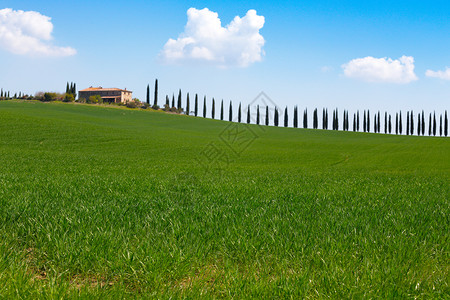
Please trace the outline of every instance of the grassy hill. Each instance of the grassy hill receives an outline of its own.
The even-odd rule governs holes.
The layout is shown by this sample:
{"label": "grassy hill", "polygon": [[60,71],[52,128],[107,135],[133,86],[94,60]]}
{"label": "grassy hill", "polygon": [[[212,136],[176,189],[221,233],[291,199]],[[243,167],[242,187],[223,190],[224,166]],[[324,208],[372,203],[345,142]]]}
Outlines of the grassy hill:
{"label": "grassy hill", "polygon": [[296,298],[399,297],[444,298],[449,296],[450,259],[449,255],[450,143],[448,138],[417,137],[239,125],[228,122],[154,112],[74,104],[0,101],[0,298],[118,297],[225,297],[246,298],[289,297]]}

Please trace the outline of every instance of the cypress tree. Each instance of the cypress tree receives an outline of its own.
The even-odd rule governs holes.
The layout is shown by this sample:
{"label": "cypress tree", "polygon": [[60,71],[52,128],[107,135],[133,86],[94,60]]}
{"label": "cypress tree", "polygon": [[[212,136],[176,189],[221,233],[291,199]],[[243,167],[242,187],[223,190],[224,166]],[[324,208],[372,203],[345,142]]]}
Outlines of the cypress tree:
{"label": "cypress tree", "polygon": [[387,133],[388,121],[387,112],[385,112],[385,116],[384,131],[386,135]]}
{"label": "cypress tree", "polygon": [[428,131],[430,137],[432,134],[432,116],[430,112],[429,119],[429,133]]}
{"label": "cypress tree", "polygon": [[206,118],[207,111],[206,102],[206,96],[204,96],[203,112],[203,118]]}
{"label": "cypress tree", "polygon": [[444,134],[446,138],[448,134],[448,124],[447,111],[445,111],[444,122]]}
{"label": "cypress tree", "polygon": [[259,125],[260,123],[260,109],[258,104],[257,109],[257,117],[256,124]]}
{"label": "cypress tree", "polygon": [[230,100],[229,111],[229,120],[231,123],[232,119],[232,113],[233,115],[232,110],[232,103]]}
{"label": "cypress tree", "polygon": [[389,134],[391,134],[392,130],[391,115],[389,115],[389,125],[388,130],[389,128]]}
{"label": "cypress tree", "polygon": [[376,117],[377,117],[375,112],[374,117],[374,133],[376,133],[377,128],[376,121]]}
{"label": "cypress tree", "polygon": [[267,105],[266,108],[265,121],[265,125],[268,126],[269,124],[269,108]]}
{"label": "cypress tree", "polygon": [[190,113],[190,104],[189,93],[187,93],[186,106],[186,115],[189,115]]}
{"label": "cypress tree", "polygon": [[434,111],[433,124],[433,136],[436,136],[436,118],[435,113]]}
{"label": "cypress tree", "polygon": [[298,109],[296,105],[294,108],[293,124],[294,128],[298,128]]}
{"label": "cypress tree", "polygon": [[195,95],[194,114],[196,118],[198,115],[198,94]]}
{"label": "cypress tree", "polygon": [[1,89],[0,98],[1,99],[3,99],[3,89]]}
{"label": "cypress tree", "polygon": [[[154,106],[156,107],[158,104],[158,79],[156,79],[155,82],[154,98]],[[181,106],[181,97],[180,99],[180,108]]]}
{"label": "cypress tree", "polygon": [[172,106],[170,107],[175,108],[175,100],[174,95],[173,93],[172,102]]}
{"label": "cypress tree", "polygon": [[304,112],[303,123],[303,128],[306,128],[304,129],[308,128],[307,112],[307,110],[306,108]]}
{"label": "cypress tree", "polygon": [[410,134],[413,135],[414,133],[414,115],[412,110],[410,113]]}
{"label": "cypress tree", "polygon": [[409,111],[407,111],[407,124],[406,131],[406,135],[409,135],[410,122]]}
{"label": "cypress tree", "polygon": [[360,132],[359,131],[360,122],[359,115],[359,110],[357,110],[356,117],[356,131]]}
{"label": "cypress tree", "polygon": [[336,112],[337,111],[333,110],[333,114],[332,125],[332,130],[336,130]]}
{"label": "cypress tree", "polygon": [[170,96],[166,95],[166,103],[167,107],[170,107],[170,102],[169,97]]}
{"label": "cypress tree", "polygon": [[278,111],[277,107],[275,107],[274,118],[274,125],[277,126],[278,126],[278,120],[279,122],[278,118],[279,117],[278,115]]}
{"label": "cypress tree", "polygon": [[222,120],[223,122],[224,118],[224,113],[223,98],[221,101],[221,107],[220,116],[220,120]]}
{"label": "cypress tree", "polygon": [[422,134],[424,137],[425,133],[425,115],[423,109],[422,112],[422,119],[421,123],[422,129]]}
{"label": "cypress tree", "polygon": [[69,94],[69,84],[67,81],[66,88],[66,94]]}
{"label": "cypress tree", "polygon": [[367,110],[367,132],[370,132],[370,112],[371,111]]}
{"label": "cypress tree", "polygon": [[8,91],[7,96],[8,99],[10,99],[10,91]]}
{"label": "cypress tree", "polygon": [[402,115],[400,110],[399,115],[399,133],[401,136],[402,132]]}
{"label": "cypress tree", "polygon": [[336,130],[339,130],[339,118],[338,120],[339,117],[338,110],[336,107]]}
{"label": "cypress tree", "polygon": [[318,125],[318,121],[317,108],[316,108],[313,113],[313,129],[317,129]]}
{"label": "cypress tree", "polygon": [[17,93],[14,94],[14,99],[17,99]]}
{"label": "cypress tree", "polygon": [[396,113],[396,125],[395,134],[397,135],[399,132],[399,126],[398,113]]}
{"label": "cypress tree", "polygon": [[417,132],[417,135],[420,136],[421,132],[421,120],[420,111],[418,114]]}
{"label": "cypress tree", "polygon": [[247,112],[247,124],[250,124],[251,119],[250,106],[251,105],[248,105]]}
{"label": "cypress tree", "polygon": [[353,132],[356,132],[356,113],[354,113],[353,120]]}
{"label": "cypress tree", "polygon": [[442,113],[440,116],[440,130],[439,131],[441,137],[443,132],[442,124],[443,126],[442,121]]}
{"label": "cypress tree", "polygon": [[149,83],[147,86],[146,101],[147,104],[150,104],[150,94]]}
{"label": "cypress tree", "polygon": [[215,119],[215,100],[213,97],[212,102],[212,106],[211,115],[212,119]]}
{"label": "cypress tree", "polygon": [[238,112],[238,123],[241,123],[241,103],[239,103]]}
{"label": "cypress tree", "polygon": [[326,119],[325,122],[325,129],[328,129],[328,110],[326,107],[325,112]]}
{"label": "cypress tree", "polygon": [[182,100],[181,88],[179,91],[178,98],[177,109],[179,109],[179,111],[182,107],[181,100],[182,102],[181,98]]}
{"label": "cypress tree", "polygon": [[284,127],[288,127],[288,112],[287,105],[285,109],[284,120]]}

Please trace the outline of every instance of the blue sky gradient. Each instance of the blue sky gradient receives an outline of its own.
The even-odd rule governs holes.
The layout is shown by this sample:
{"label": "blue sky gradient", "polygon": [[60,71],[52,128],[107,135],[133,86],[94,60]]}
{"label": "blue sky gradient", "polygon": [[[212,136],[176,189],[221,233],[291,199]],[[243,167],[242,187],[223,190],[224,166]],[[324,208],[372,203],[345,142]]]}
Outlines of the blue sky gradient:
{"label": "blue sky gradient", "polygon": [[[90,86],[119,87],[133,90],[134,96],[144,100],[146,85],[150,84],[152,91],[155,77],[159,79],[161,104],[164,94],[176,93],[181,88],[184,94],[188,92],[221,100],[248,103],[261,91],[265,91],[280,107],[298,105],[300,110],[326,107],[353,110],[366,109],[387,111],[408,110],[444,111],[450,105],[450,81],[424,76],[427,70],[443,70],[450,65],[450,1],[282,1],[276,3],[272,1],[87,1],[26,1],[0,1],[0,8],[38,12],[51,18],[54,26],[52,45],[74,47],[77,51],[77,55],[65,57],[42,57],[17,55],[0,48],[1,73],[0,88],[31,93],[44,90],[64,91],[66,82],[75,81],[79,89]],[[176,39],[184,30],[187,20],[186,11],[192,7],[199,9],[205,8],[218,13],[224,27],[236,16],[244,16],[250,8],[266,18],[264,26],[260,31],[265,40],[263,60],[244,68],[233,67],[225,68],[196,64],[176,65],[162,64],[158,56],[169,38]],[[341,66],[353,59],[367,57],[399,59],[403,55],[414,57],[417,80],[406,84],[367,82],[345,77]]]}

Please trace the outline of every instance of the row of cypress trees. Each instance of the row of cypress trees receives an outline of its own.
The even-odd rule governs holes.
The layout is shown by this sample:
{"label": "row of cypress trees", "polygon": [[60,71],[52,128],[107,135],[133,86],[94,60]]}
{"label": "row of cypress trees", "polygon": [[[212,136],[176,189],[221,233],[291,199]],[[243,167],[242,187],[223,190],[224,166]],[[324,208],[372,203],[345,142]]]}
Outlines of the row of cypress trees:
{"label": "row of cypress trees", "polygon": [[[350,119],[348,110],[344,110],[342,124],[340,127],[338,109],[333,110],[332,129],[337,131],[340,128],[345,131],[360,131],[360,115],[359,111],[353,114],[352,129],[350,129]],[[425,115],[423,111],[416,116],[418,120],[416,130],[414,123],[415,118],[413,111],[407,111],[406,134],[412,135],[416,132],[419,135],[425,135]],[[369,110],[364,110],[363,114],[362,131],[369,132],[382,133],[382,120],[380,110],[373,115],[373,128],[371,128],[371,115]],[[392,134],[394,129],[396,134],[403,134],[402,111],[395,114],[395,128],[393,125],[393,117],[385,111],[384,118],[384,134]],[[256,120],[252,120],[250,105],[246,109],[247,116],[246,123],[255,123],[259,125],[269,125],[269,107],[265,106],[265,121],[261,122],[261,114],[259,105],[256,108]],[[439,135],[448,136],[448,121],[447,110],[444,114],[439,116]],[[436,113],[430,114],[428,128],[429,128],[428,135],[432,135],[436,136],[438,133],[438,127],[436,117]],[[196,93],[193,113],[190,111],[189,94],[188,92],[186,102],[186,109],[185,113],[188,115],[192,114],[198,117],[198,96]],[[322,112],[322,129],[328,130],[328,109],[324,108]],[[313,120],[312,129],[319,129],[319,114],[317,108],[313,112]],[[279,109],[275,107],[273,114],[273,126],[279,126]],[[293,127],[298,128],[298,107],[294,106]],[[308,112],[305,108],[303,115],[303,128],[308,128]],[[242,109],[242,104],[239,102],[238,111],[237,122],[243,122]],[[210,118],[215,119],[215,99],[212,97]],[[289,115],[287,106],[284,111],[284,127],[288,127]],[[233,106],[230,100],[229,107],[228,121],[233,121]],[[205,96],[203,100],[203,117],[207,118],[207,102]],[[220,120],[224,120],[224,101],[222,100],[220,106]],[[179,99],[177,108],[181,108],[181,89],[179,92]]]}
{"label": "row of cypress trees", "polygon": [[[359,132],[361,124],[363,132],[382,133],[382,120],[380,110],[373,115],[373,124],[371,121],[371,114],[369,110],[364,110],[362,115],[362,125],[360,120],[360,112],[358,111],[353,114],[352,129],[350,129],[350,118],[348,110],[344,110],[343,115],[342,125],[340,125],[339,118],[339,112],[337,108],[332,111],[331,130],[339,130]],[[186,94],[185,111],[182,104],[182,93],[180,88],[178,95],[176,104],[175,97],[173,93],[171,103],[168,95],[166,95],[166,100],[165,107],[176,109],[179,112],[183,112],[187,115],[199,116],[199,96],[195,93],[193,109],[191,111],[190,94]],[[413,111],[407,111],[406,122],[406,135],[412,135],[415,133],[418,135],[425,135],[425,114],[423,111],[417,115],[417,123],[415,123],[415,117]],[[428,131],[428,135],[441,135],[448,136],[448,121],[447,110],[444,114],[439,116],[439,131],[435,112],[429,114]],[[384,112],[384,134],[403,134],[402,112],[395,113],[395,125],[393,122],[393,115]],[[269,126],[271,116],[269,107],[260,108],[259,104],[256,108],[256,118],[252,119],[251,109],[249,104],[246,108],[246,123],[254,123]],[[329,120],[328,113],[328,109],[323,108],[321,129],[328,130]],[[312,129],[319,129],[319,113],[317,108],[313,110]],[[279,110],[276,106],[273,110],[273,126],[279,126],[280,119],[279,114]],[[297,129],[299,125],[298,108],[295,105],[293,116],[293,127]],[[216,119],[216,100],[212,97],[211,104],[211,109],[209,117]],[[155,86],[153,107],[158,107],[158,79],[155,79]],[[208,105],[206,96],[203,97],[202,118],[208,118],[207,113]],[[237,122],[244,122],[244,117],[242,113],[243,108],[241,103],[239,103],[237,114]],[[287,106],[284,110],[283,126],[289,127],[289,117]],[[225,120],[224,107],[224,101],[221,100],[218,119]],[[303,113],[303,128],[309,128],[308,121],[308,111],[306,108]],[[233,105],[231,100],[229,104],[228,121],[234,121],[233,116]],[[147,102],[150,106],[150,88],[147,84]],[[265,111],[263,120],[261,110]]]}
{"label": "row of cypress trees", "polygon": [[29,96],[21,92],[17,93],[11,96],[10,91],[4,91],[3,88],[0,90],[0,100],[20,99],[24,97],[28,97]]}

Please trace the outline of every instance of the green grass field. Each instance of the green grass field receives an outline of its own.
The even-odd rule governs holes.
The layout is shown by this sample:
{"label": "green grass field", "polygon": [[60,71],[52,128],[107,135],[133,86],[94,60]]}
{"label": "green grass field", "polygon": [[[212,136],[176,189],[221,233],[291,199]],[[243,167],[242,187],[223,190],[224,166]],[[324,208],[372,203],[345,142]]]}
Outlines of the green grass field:
{"label": "green grass field", "polygon": [[449,298],[450,192],[450,140],[446,138],[418,137],[251,126],[239,126],[244,138],[233,140],[228,138],[232,123],[155,112],[74,104],[0,101],[0,298],[135,298],[333,298]]}

